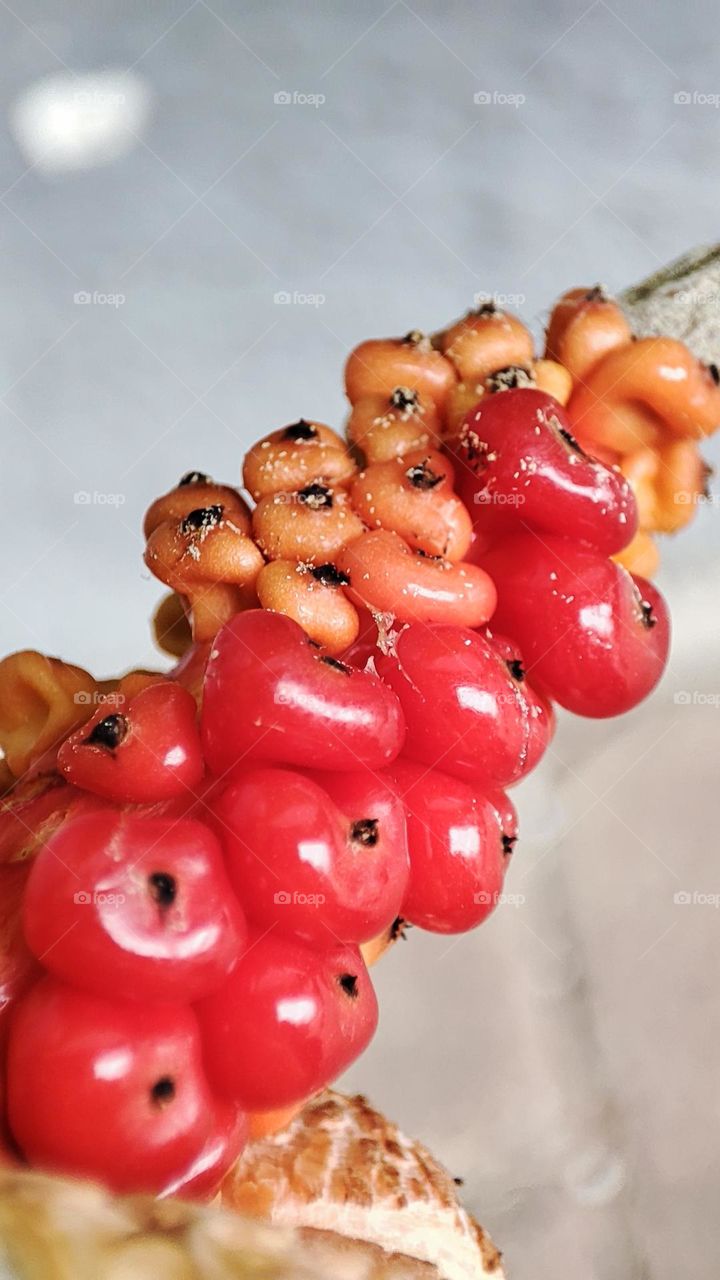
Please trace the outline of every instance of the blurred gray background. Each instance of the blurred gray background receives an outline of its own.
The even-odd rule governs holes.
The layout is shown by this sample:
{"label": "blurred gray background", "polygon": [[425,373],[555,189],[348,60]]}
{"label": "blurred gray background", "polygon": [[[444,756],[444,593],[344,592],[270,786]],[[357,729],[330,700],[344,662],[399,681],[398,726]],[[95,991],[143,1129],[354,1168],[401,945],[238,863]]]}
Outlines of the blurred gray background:
{"label": "blurred gray background", "polygon": [[[715,5],[641,2],[434,4],[426,0],[296,3],[183,0],[0,0],[3,75],[0,129],[0,229],[3,243],[0,372],[4,553],[0,562],[1,650],[35,646],[106,674],[137,664],[157,664],[146,619],[161,591],[141,566],[140,518],[151,498],[192,467],[236,483],[243,451],[254,437],[301,415],[342,423],[341,367],[346,350],[363,336],[434,327],[462,311],[481,290],[510,296],[539,330],[553,297],[570,285],[600,281],[617,290],[718,231],[716,164],[720,127]],[[665,550],[661,580],[676,614],[675,651],[667,680],[645,708],[618,724],[563,723],[549,761],[520,797],[525,835],[507,888],[515,895],[477,935],[456,940],[410,937],[377,971],[384,1018],[376,1043],[347,1080],[428,1141],[466,1183],[467,1200],[501,1243],[514,1280],[674,1280],[680,1274],[717,1280],[720,1244],[712,1225],[720,1186],[717,973],[720,875],[715,867],[720,662],[718,503],[701,508],[691,532]]]}

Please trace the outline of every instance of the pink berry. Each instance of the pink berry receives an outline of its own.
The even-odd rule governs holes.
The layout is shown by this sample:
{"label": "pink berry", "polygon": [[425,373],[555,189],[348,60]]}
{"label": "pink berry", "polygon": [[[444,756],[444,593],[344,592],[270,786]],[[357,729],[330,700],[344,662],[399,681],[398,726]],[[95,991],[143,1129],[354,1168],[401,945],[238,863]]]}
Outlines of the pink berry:
{"label": "pink berry", "polygon": [[457,450],[457,489],[470,510],[480,538],[495,537],[528,526],[546,533],[561,534],[584,541],[608,555],[617,552],[630,542],[637,528],[637,510],[632,489],[619,470],[611,469],[586,454],[572,435],[572,425],[562,406],[550,395],[525,387],[485,396],[465,418]]}
{"label": "pink berry", "polygon": [[291,764],[302,767],[354,770],[366,765],[377,769],[395,758],[403,745],[405,729],[401,708],[395,695],[377,677],[322,654],[313,646],[299,625],[289,618],[269,611],[254,610],[236,615],[216,636],[207,669],[202,717],[202,735],[206,759],[212,771],[219,776],[241,760]]}
{"label": "pink berry", "polygon": [[377,1022],[377,1001],[362,958],[356,948],[338,946],[320,952],[278,936],[273,931],[254,940],[221,989],[197,1005],[208,1075],[214,1088],[249,1111],[279,1108],[301,1100],[330,1082],[360,1054],[372,1038]]}
{"label": "pink berry", "polygon": [[498,585],[499,601],[494,623],[519,643],[526,661],[529,679],[535,681],[560,704],[579,715],[601,718],[621,714],[633,708],[651,692],[663,673],[669,646],[669,618],[665,602],[654,587],[590,548],[548,535],[517,534],[484,558]]}
{"label": "pink berry", "polygon": [[23,906],[24,931],[29,947],[47,969],[71,984],[107,997],[192,1001],[219,986],[245,943],[244,919],[227,879],[218,842],[210,830],[198,821],[140,817],[130,812],[107,810],[80,817],[64,825],[40,852],[32,868]]}

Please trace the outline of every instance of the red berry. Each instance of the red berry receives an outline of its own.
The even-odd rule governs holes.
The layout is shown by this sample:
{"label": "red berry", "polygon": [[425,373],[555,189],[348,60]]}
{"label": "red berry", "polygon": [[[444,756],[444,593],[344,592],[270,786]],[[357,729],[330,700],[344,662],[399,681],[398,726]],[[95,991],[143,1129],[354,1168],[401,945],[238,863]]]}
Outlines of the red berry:
{"label": "red berry", "polygon": [[376,666],[383,679],[395,690],[402,704],[408,728],[405,754],[481,787],[508,785],[526,774],[537,761],[551,731],[547,710],[527,687],[512,663],[508,664],[486,637],[475,631],[448,626],[409,626],[396,638],[394,654],[376,656]]}
{"label": "red berry", "polygon": [[251,944],[221,989],[197,1005],[208,1075],[214,1088],[250,1111],[280,1108],[298,1102],[330,1082],[362,1052],[372,1038],[377,1022],[377,1000],[365,967],[357,948],[340,946],[319,952],[280,937],[271,932]]}
{"label": "red berry", "polygon": [[387,771],[406,808],[411,870],[407,893],[400,914],[409,923],[440,934],[462,932],[480,924],[494,908],[501,893],[507,859],[494,804],[465,782],[413,762],[400,760]]}
{"label": "red berry", "polygon": [[631,487],[619,471],[609,469],[585,453],[572,435],[572,425],[564,409],[552,396],[534,389],[518,388],[484,397],[465,418],[456,452],[461,464],[457,469],[457,491],[470,508],[479,536],[496,536],[524,526],[585,541],[609,556],[629,544],[637,528],[637,509]]}
{"label": "red berry", "polygon": [[101,706],[94,716],[63,743],[58,754],[58,765],[69,781],[99,795],[121,802],[151,802],[190,793],[202,777],[203,765],[196,723],[196,706],[192,695],[179,684],[166,681],[143,688],[126,706]]}
{"label": "red berry", "polygon": [[514,805],[507,794],[499,789],[487,789],[484,794],[486,799],[494,808],[500,831],[503,851],[507,859],[512,854],[518,839],[518,821],[517,812]]}
{"label": "red berry", "polygon": [[78,818],[60,829],[35,859],[25,897],[23,913],[25,936],[32,951],[50,971],[66,981],[98,994],[132,998],[192,1001],[219,986],[245,943],[245,928],[242,915],[228,882],[218,841],[207,827],[197,821],[148,818],[108,810]]}
{"label": "red berry", "polygon": [[[381,783],[352,774],[320,775],[318,780],[285,769],[259,768],[239,774],[213,804],[218,833],[225,847],[229,877],[248,916],[260,928],[276,927],[281,932],[328,948],[336,941],[360,943],[377,936],[397,916],[409,874],[402,807]],[[340,781],[334,796],[335,779]]]}
{"label": "red berry", "polygon": [[105,807],[103,801],[66,783],[59,775],[55,773],[20,779],[0,804],[0,863],[29,860],[44,841],[69,818],[82,812],[94,811]]}
{"label": "red berry", "polygon": [[17,1001],[41,972],[23,937],[21,921],[21,907],[32,863],[25,861],[0,865],[0,1044],[4,1044],[10,1015]]}
{"label": "red berry", "polygon": [[560,704],[575,713],[592,717],[608,717],[629,711],[650,693],[662,675],[669,647],[669,619],[665,602],[654,587],[591,549],[557,537],[519,534],[484,557],[498,587],[499,603],[494,622],[518,642],[527,662],[529,675]]}
{"label": "red berry", "polygon": [[216,1150],[224,1135],[234,1134],[223,1155],[226,1168],[232,1164],[243,1142],[244,1128],[232,1110],[215,1102],[203,1073],[198,1025],[192,1010],[170,1005],[147,1005],[100,999],[46,977],[24,998],[13,1020],[8,1055],[8,1113],[12,1133],[26,1158],[34,1165],[64,1173],[101,1179],[115,1190],[160,1193],[168,1187],[197,1179],[199,1157]]}
{"label": "red berry", "polygon": [[401,708],[395,695],[372,674],[358,670],[317,651],[298,624],[284,615],[254,609],[237,615],[217,634],[207,668],[202,716],[202,734],[206,760],[213,773],[221,775],[241,760],[276,762],[304,767],[354,770],[365,765],[374,769],[390,762],[401,750],[405,729]]}

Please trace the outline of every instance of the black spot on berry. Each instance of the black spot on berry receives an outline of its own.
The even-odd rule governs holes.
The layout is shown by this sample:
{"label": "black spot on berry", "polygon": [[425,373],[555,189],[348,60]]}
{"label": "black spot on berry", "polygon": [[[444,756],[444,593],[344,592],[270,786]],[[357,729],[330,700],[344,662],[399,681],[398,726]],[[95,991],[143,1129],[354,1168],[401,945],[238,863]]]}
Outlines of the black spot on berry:
{"label": "black spot on berry", "polygon": [[310,570],[311,575],[319,582],[327,586],[333,587],[350,586],[350,578],[348,574],[341,570],[331,563],[327,563],[319,566],[313,566]]}
{"label": "black spot on berry", "polygon": [[453,1179],[454,1184],[459,1187],[463,1187],[465,1185],[465,1181],[462,1177],[456,1176]]}
{"label": "black spot on berry", "polygon": [[182,534],[187,535],[216,527],[222,520],[224,508],[219,504],[193,510],[181,521],[180,528]]}
{"label": "black spot on berry", "polygon": [[318,432],[315,426],[303,419],[299,419],[296,423],[288,425],[283,431],[282,436],[282,440],[297,442],[310,441],[316,439]]}
{"label": "black spot on berry", "polygon": [[506,664],[507,668],[513,680],[520,682],[524,681],[526,676],[524,665],[520,659],[507,659]]}
{"label": "black spot on berry", "polygon": [[512,389],[533,387],[536,383],[531,370],[523,366],[512,365],[496,371],[486,381],[486,387],[489,393],[495,393]]}
{"label": "black spot on berry", "polygon": [[389,936],[391,941],[394,942],[398,940],[407,940],[407,931],[412,927],[402,916],[397,916],[390,927]]}
{"label": "black spot on berry", "polygon": [[647,600],[640,600],[640,610],[641,622],[644,628],[650,630],[657,624],[657,618],[654,613],[652,605]]}
{"label": "black spot on berry", "polygon": [[328,655],[320,656],[318,660],[332,669],[341,673],[347,676],[351,675],[353,670],[350,666],[335,658]]}
{"label": "black spot on berry", "polygon": [[189,471],[181,477],[178,483],[178,487],[183,487],[187,486],[203,484],[203,485],[212,483],[211,477],[206,474],[199,471]]}
{"label": "black spot on berry", "polygon": [[88,744],[102,747],[112,750],[116,749],[126,737],[129,728],[127,719],[119,713],[115,713],[106,717],[97,723],[84,741]]}
{"label": "black spot on berry", "polygon": [[425,340],[425,336],[421,330],[410,330],[402,340],[404,344],[416,346],[420,345]]}
{"label": "black spot on berry", "polygon": [[353,1000],[357,999],[359,995],[358,979],[356,975],[346,973],[339,976],[338,981],[340,987],[349,998]]}
{"label": "black spot on berry", "polygon": [[608,296],[603,286],[599,284],[591,288],[585,295],[585,301],[591,302],[598,301],[608,301]]}
{"label": "black spot on berry", "polygon": [[435,488],[442,480],[445,476],[435,473],[425,461],[408,468],[405,474],[410,484],[415,488],[421,491],[429,491]]}
{"label": "black spot on berry", "polygon": [[498,308],[496,304],[493,300],[489,300],[479,305],[468,313],[469,316],[480,316],[493,315],[498,312]]}
{"label": "black spot on berry", "polygon": [[177,895],[177,883],[175,878],[168,873],[159,871],[148,875],[148,882],[153,900],[162,908],[169,908],[174,902]]}
{"label": "black spot on berry", "polygon": [[173,1100],[175,1096],[176,1088],[174,1080],[168,1076],[162,1076],[151,1086],[150,1095],[153,1104],[160,1108],[165,1106]]}
{"label": "black spot on berry", "polygon": [[712,362],[707,365],[708,371],[715,385],[720,385],[720,370],[717,364]]}
{"label": "black spot on berry", "polygon": [[398,386],[393,389],[390,398],[390,403],[392,407],[402,410],[408,410],[413,411],[417,409],[419,405],[419,399],[418,394],[415,390],[402,386]]}
{"label": "black spot on berry", "polygon": [[331,490],[326,486],[315,482],[306,486],[298,492],[298,500],[312,509],[316,510],[325,509],[329,509],[333,507],[333,495]]}
{"label": "black spot on berry", "polygon": [[368,818],[358,820],[352,824],[350,833],[352,841],[366,847],[370,848],[377,845],[379,838],[379,823],[378,819]]}
{"label": "black spot on berry", "polygon": [[517,836],[510,836],[504,833],[503,832],[501,838],[502,844],[503,856],[507,858],[513,853],[514,847],[517,842]]}

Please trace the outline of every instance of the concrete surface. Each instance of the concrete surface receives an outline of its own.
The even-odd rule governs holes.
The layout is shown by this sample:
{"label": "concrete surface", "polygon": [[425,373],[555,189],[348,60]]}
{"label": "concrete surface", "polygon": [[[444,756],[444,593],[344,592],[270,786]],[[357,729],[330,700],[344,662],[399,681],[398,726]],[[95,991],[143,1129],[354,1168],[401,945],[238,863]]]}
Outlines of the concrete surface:
{"label": "concrete surface", "polygon": [[[141,566],[140,520],[149,499],[193,466],[234,482],[243,450],[255,435],[305,413],[338,424],[344,415],[339,376],[344,352],[362,336],[434,326],[462,311],[479,290],[520,296],[519,310],[539,323],[555,295],[570,284],[600,280],[617,289],[697,242],[717,239],[715,6],[704,0],[680,11],[671,2],[431,4],[426,0],[302,4],[123,0],[0,0],[0,229],[3,241],[0,323],[0,428],[5,546],[0,571],[2,651],[28,646],[59,653],[102,673],[156,660],[145,619],[159,592]],[[714,855],[717,834],[718,658],[718,505],[704,506],[690,534],[666,552],[663,581],[677,616],[674,667],[650,705],[621,725],[563,724],[552,758],[524,797],[525,833],[509,887],[526,901],[504,909],[475,936],[451,941],[414,936],[378,972],[384,1018],[377,1042],[349,1079],[436,1147],[467,1181],[468,1198],[503,1245],[514,1280],[670,1280],[680,1274],[716,1280],[720,1245],[711,1228],[720,1182],[717,975],[719,916],[706,899],[720,890]],[[32,132],[38,82],[47,76],[65,113],[55,117],[57,165]],[[93,120],[77,117],[88,74],[128,72],[125,116],[95,88]],[[85,167],[69,168],[78,128],[84,129]],[[105,145],[117,158],[96,164]]]}

